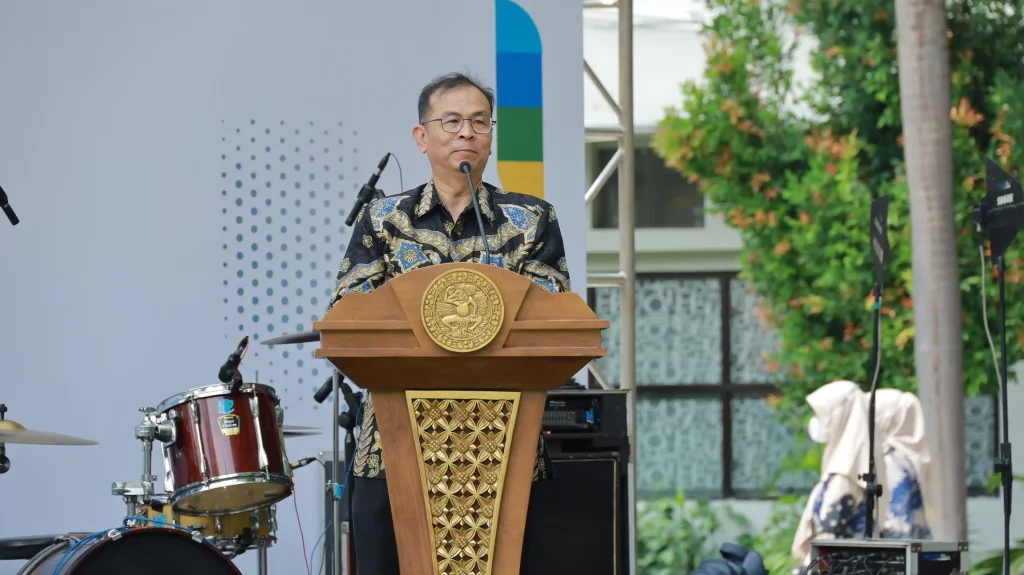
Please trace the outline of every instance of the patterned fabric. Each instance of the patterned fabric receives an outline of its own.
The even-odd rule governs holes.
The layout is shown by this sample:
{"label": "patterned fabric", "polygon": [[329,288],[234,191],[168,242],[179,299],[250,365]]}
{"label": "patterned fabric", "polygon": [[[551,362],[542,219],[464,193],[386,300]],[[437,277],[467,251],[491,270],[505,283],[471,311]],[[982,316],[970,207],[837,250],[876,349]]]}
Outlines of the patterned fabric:
{"label": "patterned fabric", "polygon": [[866,507],[863,490],[841,475],[833,475],[821,482],[811,495],[814,502],[813,511],[814,539],[860,539],[864,537],[866,526]]}
{"label": "patterned fabric", "polygon": [[880,535],[885,538],[927,540],[933,538],[926,520],[922,491],[915,467],[908,456],[890,447],[885,454],[885,462],[888,472],[890,500],[886,519]]}
{"label": "patterned fabric", "polygon": [[[342,297],[352,292],[367,293],[399,275],[425,266],[457,262],[482,263],[484,252],[475,213],[471,205],[455,220],[439,199],[432,181],[409,192],[372,201],[359,215],[345,256],[343,260],[328,311]],[[477,193],[493,265],[524,275],[549,292],[569,292],[571,288],[564,248],[555,210],[549,203],[532,196],[507,192],[482,182]],[[371,395],[367,393],[364,400],[352,472],[357,477],[385,478],[380,437]],[[542,435],[538,442],[538,456],[534,471],[534,481],[552,477],[550,461]]]}
{"label": "patterned fabric", "polygon": [[867,512],[864,495],[865,491],[856,481],[844,474],[828,474],[816,484],[809,497],[799,524],[791,552],[793,557],[801,560],[801,565],[793,570],[794,575],[806,573],[810,562],[810,540],[855,539],[862,539],[865,533]]}

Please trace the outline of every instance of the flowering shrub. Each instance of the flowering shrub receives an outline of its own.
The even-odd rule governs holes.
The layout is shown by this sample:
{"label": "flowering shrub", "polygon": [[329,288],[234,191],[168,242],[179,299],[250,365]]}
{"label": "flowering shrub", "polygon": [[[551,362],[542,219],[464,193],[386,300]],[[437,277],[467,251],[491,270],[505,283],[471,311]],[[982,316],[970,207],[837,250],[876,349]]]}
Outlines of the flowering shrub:
{"label": "flowering shrub", "polygon": [[[702,81],[684,84],[682,106],[667,113],[653,142],[654,151],[701,188],[717,212],[743,235],[741,274],[766,302],[761,312],[764,322],[781,336],[780,350],[765,360],[783,382],[779,407],[802,410],[807,393],[838,377],[870,383],[873,271],[867,242],[871,198],[889,194],[890,257],[882,305],[883,386],[915,389],[914,338],[909,196],[904,177],[894,4],[877,0],[705,0],[715,17],[705,28],[707,67]],[[953,134],[954,207],[963,305],[964,379],[967,394],[995,390],[996,378],[982,323],[980,261],[971,208],[984,194],[984,159],[991,156],[1018,179],[1024,169],[1024,68],[1024,18],[1012,2],[989,0],[948,0]],[[1024,262],[1015,243],[1007,254],[1007,315],[1010,361],[1018,360],[1024,347]],[[794,35],[817,40],[810,62],[818,78],[811,86],[794,86]],[[987,291],[993,337],[997,338],[996,285],[989,265]]]}

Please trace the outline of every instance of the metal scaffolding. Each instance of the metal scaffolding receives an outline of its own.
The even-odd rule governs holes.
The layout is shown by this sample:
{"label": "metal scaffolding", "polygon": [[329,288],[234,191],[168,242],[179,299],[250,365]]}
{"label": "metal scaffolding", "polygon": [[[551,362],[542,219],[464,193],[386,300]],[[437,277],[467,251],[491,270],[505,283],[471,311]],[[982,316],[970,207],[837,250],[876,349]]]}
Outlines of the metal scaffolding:
{"label": "metal scaffolding", "polygon": [[[587,278],[587,287],[617,287],[620,291],[620,389],[627,390],[627,423],[629,450],[628,481],[628,506],[627,510],[630,575],[636,574],[636,409],[637,397],[635,380],[635,149],[633,84],[633,0],[619,0],[615,2],[584,3],[584,9],[618,9],[618,101],[616,101],[584,59],[584,71],[619,119],[621,133],[615,133],[619,148],[584,195],[588,207],[617,169],[618,177],[619,271],[614,273],[590,273]],[[596,380],[604,389],[611,387],[592,361],[588,367]]]}

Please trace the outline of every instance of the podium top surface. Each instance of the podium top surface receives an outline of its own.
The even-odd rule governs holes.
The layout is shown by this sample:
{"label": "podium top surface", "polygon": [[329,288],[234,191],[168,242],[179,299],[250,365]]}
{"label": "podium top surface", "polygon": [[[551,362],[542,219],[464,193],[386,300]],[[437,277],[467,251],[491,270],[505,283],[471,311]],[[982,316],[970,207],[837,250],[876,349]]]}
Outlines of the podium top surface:
{"label": "podium top surface", "polygon": [[562,378],[549,387],[557,387],[592,359],[608,354],[601,344],[601,333],[610,323],[597,317],[582,298],[574,292],[552,293],[525,277],[498,267],[472,263],[437,264],[403,274],[368,293],[350,293],[339,300],[323,319],[312,326],[321,333],[321,345],[314,356],[328,359],[355,381],[360,382],[356,373],[370,368],[392,372],[399,367],[421,377],[415,370],[430,370],[434,373],[477,372],[504,380],[498,371],[514,371],[520,378],[538,370],[553,370]]}

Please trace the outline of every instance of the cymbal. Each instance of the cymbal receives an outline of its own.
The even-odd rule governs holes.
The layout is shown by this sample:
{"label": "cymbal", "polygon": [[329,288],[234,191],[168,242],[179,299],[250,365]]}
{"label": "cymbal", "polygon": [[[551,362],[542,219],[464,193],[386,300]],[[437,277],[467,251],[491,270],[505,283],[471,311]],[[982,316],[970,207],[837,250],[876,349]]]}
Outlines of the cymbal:
{"label": "cymbal", "polygon": [[12,420],[0,420],[0,444],[22,444],[45,445],[97,445],[96,441],[76,437],[67,435],[43,431],[31,430]]}
{"label": "cymbal", "polygon": [[311,331],[288,334],[260,342],[263,345],[278,345],[289,344],[314,343],[320,341],[320,332],[316,330]]}
{"label": "cymbal", "polygon": [[318,435],[322,435],[324,433],[319,428],[293,425],[282,425],[281,429],[283,437],[297,437]]}

